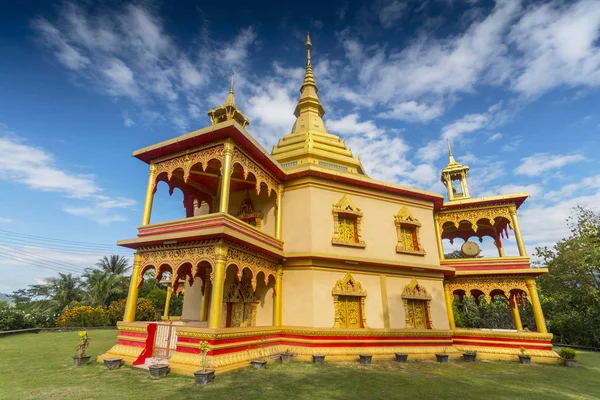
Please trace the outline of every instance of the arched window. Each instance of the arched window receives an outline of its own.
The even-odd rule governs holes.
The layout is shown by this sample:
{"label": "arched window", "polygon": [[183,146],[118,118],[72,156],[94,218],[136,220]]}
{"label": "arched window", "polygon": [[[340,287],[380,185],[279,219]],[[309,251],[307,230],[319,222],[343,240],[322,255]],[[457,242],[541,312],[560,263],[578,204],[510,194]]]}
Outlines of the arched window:
{"label": "arched window", "polygon": [[365,248],[366,244],[362,238],[361,227],[361,223],[363,214],[361,210],[353,204],[351,201],[345,194],[340,201],[333,205],[334,234],[332,238],[332,244]]}
{"label": "arched window", "polygon": [[337,281],[332,291],[332,295],[334,299],[335,316],[334,319],[334,328],[367,328],[365,310],[364,310],[367,293],[359,282],[356,282],[350,273],[347,273],[344,278]]}
{"label": "arched window", "polygon": [[433,325],[431,321],[431,314],[430,307],[431,297],[423,287],[418,283],[416,279],[413,279],[411,283],[406,286],[401,296],[403,300],[405,309],[405,314],[406,328],[423,329],[433,329]]}
{"label": "arched window", "polygon": [[394,221],[396,228],[398,241],[396,247],[396,252],[417,255],[425,255],[426,253],[422,247],[420,242],[419,231],[421,224],[410,212],[411,211],[404,205],[394,217]]}

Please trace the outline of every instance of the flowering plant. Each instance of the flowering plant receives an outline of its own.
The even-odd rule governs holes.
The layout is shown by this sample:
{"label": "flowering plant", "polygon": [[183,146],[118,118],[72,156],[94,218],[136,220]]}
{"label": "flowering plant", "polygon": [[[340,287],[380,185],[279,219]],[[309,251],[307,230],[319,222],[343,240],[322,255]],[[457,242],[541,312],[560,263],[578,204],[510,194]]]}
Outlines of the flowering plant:
{"label": "flowering plant", "polygon": [[86,331],[80,331],[79,334],[79,341],[77,346],[76,347],[77,351],[77,355],[80,359],[81,358],[85,356],[86,350],[89,344],[89,338]]}
{"label": "flowering plant", "polygon": [[207,341],[203,341],[199,343],[199,348],[202,354],[202,371],[205,372],[206,370],[206,361],[207,353],[210,349],[210,345]]}

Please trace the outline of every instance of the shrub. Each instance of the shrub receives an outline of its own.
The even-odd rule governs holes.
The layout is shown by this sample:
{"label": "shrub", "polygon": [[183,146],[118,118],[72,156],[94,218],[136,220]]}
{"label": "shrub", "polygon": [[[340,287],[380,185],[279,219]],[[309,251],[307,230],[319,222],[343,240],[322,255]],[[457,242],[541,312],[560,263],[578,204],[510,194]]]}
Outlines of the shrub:
{"label": "shrub", "polygon": [[[143,298],[139,298],[137,304],[136,314],[135,319],[137,321],[156,321],[156,310],[151,301],[147,299]],[[109,320],[112,325],[116,325],[117,321],[121,321],[123,317],[125,311],[126,299],[121,299],[113,302],[109,305],[108,312]]]}
{"label": "shrub", "polygon": [[86,306],[76,306],[63,312],[61,316],[57,319],[56,324],[57,327],[86,327],[105,326],[109,325],[108,311],[104,307],[100,306],[96,307]]}
{"label": "shrub", "polygon": [[562,347],[560,351],[560,355],[562,359],[575,359],[578,353],[575,349],[570,348],[566,347]]}
{"label": "shrub", "polygon": [[0,331],[16,330],[23,329],[33,328],[35,326],[34,322],[25,312],[16,309],[5,304],[0,304]]}

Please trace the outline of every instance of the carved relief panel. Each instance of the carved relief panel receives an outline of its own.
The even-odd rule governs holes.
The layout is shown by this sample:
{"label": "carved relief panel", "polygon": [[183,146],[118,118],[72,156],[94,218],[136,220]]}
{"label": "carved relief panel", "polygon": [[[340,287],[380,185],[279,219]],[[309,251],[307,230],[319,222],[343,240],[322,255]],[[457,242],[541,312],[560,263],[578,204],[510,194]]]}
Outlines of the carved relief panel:
{"label": "carved relief panel", "polygon": [[421,245],[419,233],[421,223],[413,216],[408,208],[404,205],[394,217],[397,234],[397,239],[396,252],[417,255],[425,255],[426,253]]}
{"label": "carved relief panel", "polygon": [[363,213],[359,208],[354,205],[347,195],[344,195],[338,203],[334,204],[332,209],[334,226],[334,234],[332,238],[332,244],[356,247],[365,248],[366,244],[362,238],[361,225]]}

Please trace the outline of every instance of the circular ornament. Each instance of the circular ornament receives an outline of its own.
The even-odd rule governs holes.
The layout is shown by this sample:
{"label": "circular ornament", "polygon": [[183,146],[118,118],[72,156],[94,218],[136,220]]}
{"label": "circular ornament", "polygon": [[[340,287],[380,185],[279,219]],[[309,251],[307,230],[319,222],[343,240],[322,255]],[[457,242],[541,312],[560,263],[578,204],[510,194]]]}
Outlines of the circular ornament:
{"label": "circular ornament", "polygon": [[479,245],[477,243],[470,241],[466,241],[461,247],[461,253],[466,257],[474,257],[478,256],[481,250],[480,249]]}

